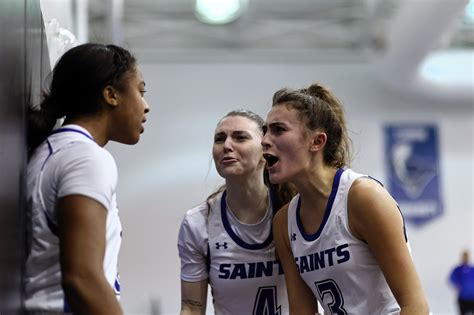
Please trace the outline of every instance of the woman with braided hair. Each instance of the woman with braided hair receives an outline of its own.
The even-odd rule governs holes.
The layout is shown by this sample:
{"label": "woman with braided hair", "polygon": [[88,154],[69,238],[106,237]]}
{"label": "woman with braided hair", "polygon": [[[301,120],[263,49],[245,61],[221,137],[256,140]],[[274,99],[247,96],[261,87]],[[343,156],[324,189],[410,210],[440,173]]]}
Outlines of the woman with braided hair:
{"label": "woman with braided hair", "polygon": [[[139,140],[149,107],[144,98],[145,82],[133,56],[125,49],[114,45],[88,44],[73,47],[63,55],[54,68],[50,87],[38,109],[30,111],[28,132],[29,156],[27,175],[28,234],[28,249],[25,279],[25,308],[29,314],[123,314],[118,301],[120,293],[117,263],[122,231],[116,202],[117,168],[113,157],[103,148],[110,140],[126,144],[136,144]],[[59,118],[64,118],[64,123],[58,128],[53,129]]]}
{"label": "woman with braided hair", "polygon": [[277,213],[273,223],[276,248],[284,269],[291,314],[305,315],[317,312],[317,301],[322,305],[325,314],[428,314],[428,305],[410,254],[403,218],[395,201],[381,184],[367,176],[355,172],[348,168],[350,160],[350,142],[347,133],[342,104],[329,90],[317,83],[307,88],[298,90],[282,89],[274,94],[272,107],[267,116],[262,144],[271,183],[292,183],[299,193],[291,202]]}

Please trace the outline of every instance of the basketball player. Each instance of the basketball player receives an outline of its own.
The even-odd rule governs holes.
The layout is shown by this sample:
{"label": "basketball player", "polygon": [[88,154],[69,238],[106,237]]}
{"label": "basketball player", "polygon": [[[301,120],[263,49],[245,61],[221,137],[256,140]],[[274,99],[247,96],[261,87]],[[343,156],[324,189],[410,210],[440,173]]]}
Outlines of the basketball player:
{"label": "basketball player", "polygon": [[225,186],[207,198],[205,202],[187,212],[180,228],[178,246],[181,263],[181,315],[196,314],[205,314],[208,286],[211,286],[216,314],[288,314],[288,304],[282,267],[275,253],[271,224],[275,212],[294,195],[286,188],[279,190],[274,187],[270,188],[264,183],[264,161],[261,147],[263,119],[251,111],[239,110],[230,112],[219,121],[215,130],[213,149],[213,158],[218,172],[225,180]]}
{"label": "basketball player", "polygon": [[[409,251],[403,219],[395,201],[379,183],[367,176],[359,174],[347,168],[350,154],[350,141],[347,134],[342,105],[330,91],[318,84],[314,84],[306,89],[296,90],[281,89],[274,94],[272,108],[268,114],[262,143],[271,183],[293,183],[299,193],[274,218],[274,233],[277,250],[284,268],[290,304],[290,313],[299,315],[314,314],[316,310],[316,298],[323,307],[326,314],[428,314],[428,306]],[[311,307],[312,311],[302,312],[301,307]]]}
{"label": "basketball player", "polygon": [[[120,247],[122,230],[116,202],[117,169],[114,159],[104,147],[109,140],[127,144],[136,144],[139,140],[149,107],[144,98],[145,82],[133,56],[125,49],[114,45],[84,44],[71,49],[64,54],[55,66],[49,93],[45,97],[38,111],[31,112],[29,134],[30,154],[27,178],[27,195],[30,224],[29,229],[29,249],[26,266],[25,285],[25,307],[29,314],[123,314],[118,300],[120,286],[117,269],[117,260]],[[52,130],[57,120],[65,116],[64,124],[59,128]]]}

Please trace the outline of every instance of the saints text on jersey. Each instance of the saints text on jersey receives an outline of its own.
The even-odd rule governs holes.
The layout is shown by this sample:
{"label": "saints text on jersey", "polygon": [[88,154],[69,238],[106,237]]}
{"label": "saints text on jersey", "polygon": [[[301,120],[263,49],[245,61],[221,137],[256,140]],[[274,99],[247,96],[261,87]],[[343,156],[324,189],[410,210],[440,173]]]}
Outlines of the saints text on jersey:
{"label": "saints text on jersey", "polygon": [[219,265],[219,279],[245,279],[267,277],[271,277],[276,274],[280,275],[283,274],[283,269],[279,260],[274,260],[270,261],[262,262],[240,263],[236,263],[232,264],[228,263],[222,264]]}
{"label": "saints text on jersey", "polygon": [[322,251],[307,255],[294,258],[299,272],[301,273],[308,272],[321,269],[332,266],[335,264],[341,264],[348,261],[350,258],[350,253],[348,247],[348,243],[327,249]]}

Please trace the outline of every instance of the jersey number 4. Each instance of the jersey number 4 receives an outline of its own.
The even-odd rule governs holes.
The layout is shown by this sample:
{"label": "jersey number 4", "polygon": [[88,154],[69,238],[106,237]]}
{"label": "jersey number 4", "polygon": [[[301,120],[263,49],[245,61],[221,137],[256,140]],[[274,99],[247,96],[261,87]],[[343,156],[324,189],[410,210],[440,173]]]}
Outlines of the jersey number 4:
{"label": "jersey number 4", "polygon": [[277,290],[276,286],[270,286],[266,287],[260,287],[257,293],[254,306],[253,315],[281,315],[281,306],[276,306],[278,305],[277,298]]}
{"label": "jersey number 4", "polygon": [[316,282],[315,283],[321,301],[326,304],[330,311],[334,315],[347,315],[347,311],[344,308],[344,300],[340,290],[336,282],[332,279],[329,279]]}

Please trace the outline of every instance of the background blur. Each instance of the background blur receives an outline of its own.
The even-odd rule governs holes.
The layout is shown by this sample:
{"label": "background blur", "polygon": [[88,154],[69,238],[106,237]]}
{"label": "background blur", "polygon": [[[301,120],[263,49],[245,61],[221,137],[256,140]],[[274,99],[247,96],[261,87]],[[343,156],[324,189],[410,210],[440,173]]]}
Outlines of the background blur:
{"label": "background blur", "polygon": [[[185,211],[203,201],[222,181],[216,173],[211,158],[213,132],[218,120],[229,111],[239,108],[249,108],[264,117],[270,108],[273,93],[283,87],[304,87],[316,81],[328,86],[345,104],[348,125],[354,145],[353,170],[368,174],[388,185],[393,179],[393,161],[386,138],[386,126],[432,126],[436,129],[434,175],[437,211],[426,215],[422,223],[407,220],[407,229],[413,256],[433,314],[456,314],[456,293],[447,281],[450,270],[460,261],[461,250],[468,249],[474,255],[474,4],[466,0],[284,0],[235,1],[233,18],[220,18],[225,24],[217,24],[196,11],[196,2],[192,0],[62,0],[20,1],[8,0],[0,5],[3,28],[12,30],[8,38],[23,52],[14,59],[26,69],[34,68],[33,74],[20,67],[20,98],[30,95],[29,100],[17,105],[18,94],[0,103],[0,130],[7,131],[5,113],[11,107],[17,108],[15,123],[17,142],[13,141],[12,132],[2,132],[0,146],[2,169],[12,169],[1,180],[2,188],[12,187],[10,179],[17,179],[15,194],[9,193],[10,199],[1,198],[0,238],[0,312],[18,311],[22,232],[21,176],[24,165],[23,138],[24,106],[38,104],[40,87],[49,69],[44,63],[52,65],[66,49],[86,41],[114,43],[130,48],[137,56],[146,81],[146,98],[151,108],[141,141],[133,147],[112,143],[107,146],[116,159],[119,170],[118,200],[124,232],[120,263],[122,290],[122,304],[127,314],[178,314],[180,306],[179,260],[176,245],[178,229]],[[26,26],[13,20],[12,11],[22,16]],[[421,170],[419,162],[407,167],[407,171]],[[19,29],[23,29],[22,42],[14,41]],[[12,151],[14,143],[19,157],[13,160]],[[37,58],[35,67],[24,61]],[[2,97],[12,90],[6,87],[1,90]],[[212,303],[209,297],[208,313],[212,314]],[[413,209],[402,207],[407,216]],[[34,81],[33,87],[23,83]],[[40,43],[31,49],[31,42]],[[11,158],[16,164],[8,167]],[[8,58],[14,58],[10,48]]]}

